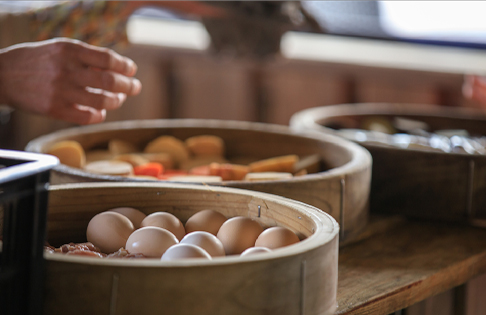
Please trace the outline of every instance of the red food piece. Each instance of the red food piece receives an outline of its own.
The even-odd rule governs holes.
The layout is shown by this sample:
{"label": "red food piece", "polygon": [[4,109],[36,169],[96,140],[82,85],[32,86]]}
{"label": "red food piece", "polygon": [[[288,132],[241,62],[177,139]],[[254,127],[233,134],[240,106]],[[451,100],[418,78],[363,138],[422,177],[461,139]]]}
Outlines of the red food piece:
{"label": "red food piece", "polygon": [[210,169],[209,165],[202,165],[204,166],[199,166],[192,168],[189,172],[189,174],[194,175],[207,176],[211,175]]}
{"label": "red food piece", "polygon": [[83,250],[78,249],[71,251],[70,251],[65,254],[68,255],[72,255],[85,256],[101,258],[105,257],[107,257],[102,254],[101,253],[87,250]]}
{"label": "red food piece", "polygon": [[[56,253],[69,254],[83,255],[90,256],[103,257],[107,256],[105,254],[101,253],[100,249],[89,242],[76,244],[71,242],[63,245],[58,248],[53,249],[52,246],[45,246],[45,250]],[[90,252],[94,253],[94,255],[88,253]],[[87,253],[80,253],[85,252]]]}
{"label": "red food piece", "polygon": [[151,162],[145,164],[134,167],[134,174],[137,175],[141,175],[157,177],[163,173],[164,169],[163,165],[159,163],[155,162]]}

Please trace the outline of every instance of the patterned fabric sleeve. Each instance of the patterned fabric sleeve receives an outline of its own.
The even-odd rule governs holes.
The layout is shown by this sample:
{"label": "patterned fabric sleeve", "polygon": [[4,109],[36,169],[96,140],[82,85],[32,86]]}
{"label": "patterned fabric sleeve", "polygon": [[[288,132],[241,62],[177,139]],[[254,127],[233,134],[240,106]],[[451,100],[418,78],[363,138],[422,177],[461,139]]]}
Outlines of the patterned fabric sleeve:
{"label": "patterned fabric sleeve", "polygon": [[126,31],[126,24],[131,12],[127,1],[64,1],[50,7],[34,10],[28,12],[30,19],[30,30],[33,40],[37,41],[49,39],[56,37],[66,37],[80,40],[93,45],[114,48],[118,48],[126,46],[128,42]]}

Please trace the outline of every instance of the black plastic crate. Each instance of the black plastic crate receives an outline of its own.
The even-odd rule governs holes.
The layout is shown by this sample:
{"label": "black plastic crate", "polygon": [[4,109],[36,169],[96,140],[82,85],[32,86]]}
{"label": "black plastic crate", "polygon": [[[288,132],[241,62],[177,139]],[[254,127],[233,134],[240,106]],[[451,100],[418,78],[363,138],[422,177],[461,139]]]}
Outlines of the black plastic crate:
{"label": "black plastic crate", "polygon": [[42,310],[42,305],[44,262],[43,255],[46,232],[48,189],[50,170],[58,164],[59,160],[53,156],[0,149],[0,235],[2,239],[2,245],[0,253],[0,314],[40,314]]}

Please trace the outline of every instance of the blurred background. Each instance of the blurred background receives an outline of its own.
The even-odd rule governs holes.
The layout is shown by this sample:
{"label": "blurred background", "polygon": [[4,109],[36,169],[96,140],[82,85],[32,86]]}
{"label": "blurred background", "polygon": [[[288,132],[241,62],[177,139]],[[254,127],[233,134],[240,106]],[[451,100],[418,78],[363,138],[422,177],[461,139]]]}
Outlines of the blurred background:
{"label": "blurred background", "polygon": [[[122,108],[108,113],[107,121],[135,119],[178,118],[206,118],[257,121],[287,125],[292,114],[305,108],[334,104],[361,102],[400,102],[434,104],[449,106],[470,106],[460,93],[464,74],[486,74],[486,22],[480,15],[485,9],[486,4],[479,1],[442,2],[428,1],[320,1],[229,2],[191,1],[185,2],[139,1],[130,11],[114,17],[98,12],[91,22],[98,23],[101,36],[114,29],[106,27],[119,22],[126,32],[127,42],[120,45],[112,40],[110,47],[133,59],[140,67],[137,76],[143,84],[142,94],[127,100]],[[40,135],[71,126],[66,123],[3,108],[0,121],[0,148],[23,149],[28,141]],[[55,23],[56,19],[42,20],[42,13],[64,2],[50,1],[0,1],[0,42],[1,48],[33,37],[26,37],[28,11],[45,10],[36,16],[38,22]],[[89,1],[69,3],[82,3],[83,10],[89,10]],[[216,16],[211,12],[215,8],[225,13]],[[94,42],[104,46],[102,41]]]}

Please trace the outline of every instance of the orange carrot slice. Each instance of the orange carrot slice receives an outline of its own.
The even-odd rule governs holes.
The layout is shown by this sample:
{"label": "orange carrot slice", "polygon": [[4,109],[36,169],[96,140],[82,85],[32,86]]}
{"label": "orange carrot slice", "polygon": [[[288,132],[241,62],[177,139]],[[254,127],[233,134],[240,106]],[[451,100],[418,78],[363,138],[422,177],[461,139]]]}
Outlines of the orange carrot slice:
{"label": "orange carrot slice", "polygon": [[145,164],[134,167],[134,174],[137,175],[146,175],[156,177],[163,173],[164,169],[163,165],[159,163],[155,162],[151,162]]}

